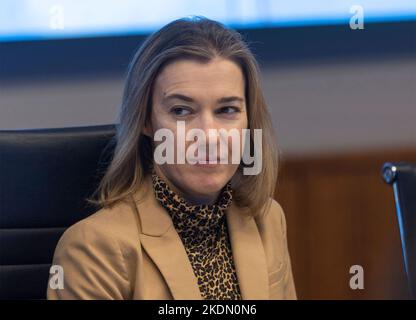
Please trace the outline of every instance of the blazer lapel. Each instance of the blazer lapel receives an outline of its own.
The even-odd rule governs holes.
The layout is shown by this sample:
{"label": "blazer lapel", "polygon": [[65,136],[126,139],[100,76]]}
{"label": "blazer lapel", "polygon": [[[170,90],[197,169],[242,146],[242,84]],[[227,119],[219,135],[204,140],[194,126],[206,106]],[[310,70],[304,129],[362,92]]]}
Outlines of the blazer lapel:
{"label": "blazer lapel", "polygon": [[179,300],[198,300],[202,299],[194,272],[182,242],[174,227],[171,219],[169,215],[165,210],[157,201],[150,187],[151,183],[147,179],[146,187],[142,189],[145,193],[144,195],[136,193],[133,197],[137,207],[141,226],[140,225],[141,232],[140,236],[141,244],[149,256],[159,269],[165,280],[169,288],[174,299]]}
{"label": "blazer lapel", "polygon": [[197,282],[185,250],[179,237],[174,229],[170,228],[166,233],[161,236],[152,236],[144,234],[140,235],[141,244],[150,257],[157,266],[162,274],[175,300],[200,300],[202,299]]}
{"label": "blazer lapel", "polygon": [[261,238],[256,224],[254,218],[247,218],[242,215],[241,209],[237,208],[235,204],[231,204],[230,208],[227,211],[227,220],[230,239],[235,266],[241,293],[243,300],[252,300],[269,299],[268,272],[266,258]]}

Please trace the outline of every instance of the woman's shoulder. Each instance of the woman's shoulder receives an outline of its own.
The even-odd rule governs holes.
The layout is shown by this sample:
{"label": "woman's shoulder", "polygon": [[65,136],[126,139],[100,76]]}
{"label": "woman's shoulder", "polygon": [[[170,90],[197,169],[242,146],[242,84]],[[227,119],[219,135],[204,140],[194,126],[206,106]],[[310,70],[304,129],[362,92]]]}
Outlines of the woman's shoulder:
{"label": "woman's shoulder", "polygon": [[[110,208],[103,208],[97,211],[90,216],[76,223],[67,229],[61,237],[55,249],[53,261],[53,265],[58,265],[62,267],[65,273],[65,290],[54,290],[48,287],[48,299],[123,299],[129,296],[129,262],[134,261],[132,253],[136,252],[137,243],[139,236],[134,230],[134,214],[127,204],[119,203]],[[86,282],[92,286],[85,286]]]}
{"label": "woman's shoulder", "polygon": [[132,204],[125,201],[120,201],[112,206],[101,208],[89,216],[79,221],[71,226],[65,231],[60,240],[61,243],[78,242],[87,242],[91,244],[101,244],[107,242],[111,242],[115,241],[119,243],[128,242],[133,243],[138,240],[137,216],[133,207]]}
{"label": "woman's shoulder", "polygon": [[258,215],[255,219],[258,226],[261,232],[266,232],[271,234],[278,235],[286,236],[286,220],[284,211],[281,205],[273,198],[269,198],[269,200],[266,204],[262,214]]}

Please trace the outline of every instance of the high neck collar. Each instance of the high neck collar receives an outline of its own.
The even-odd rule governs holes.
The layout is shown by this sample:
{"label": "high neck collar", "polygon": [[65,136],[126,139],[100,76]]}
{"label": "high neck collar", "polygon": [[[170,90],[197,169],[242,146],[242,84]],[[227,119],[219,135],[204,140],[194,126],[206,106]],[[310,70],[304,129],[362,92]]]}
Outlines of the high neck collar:
{"label": "high neck collar", "polygon": [[222,189],[217,200],[214,204],[206,204],[194,205],[189,203],[170,188],[166,182],[155,173],[153,171],[152,177],[154,192],[156,198],[159,202],[167,211],[170,215],[175,226],[180,234],[182,231],[191,232],[203,236],[205,230],[209,231],[224,222],[224,216],[225,210],[229,207],[232,202],[232,194],[231,183],[229,182]]}

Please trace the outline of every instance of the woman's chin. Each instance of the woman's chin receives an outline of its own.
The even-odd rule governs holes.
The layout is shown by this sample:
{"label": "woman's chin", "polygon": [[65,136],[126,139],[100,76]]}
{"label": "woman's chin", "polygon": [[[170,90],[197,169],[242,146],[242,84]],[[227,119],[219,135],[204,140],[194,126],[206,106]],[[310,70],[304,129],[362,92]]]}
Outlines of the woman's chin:
{"label": "woman's chin", "polygon": [[197,177],[193,177],[190,187],[192,188],[194,193],[200,195],[211,195],[218,192],[224,187],[228,180],[225,178],[221,176],[202,176],[202,175]]}

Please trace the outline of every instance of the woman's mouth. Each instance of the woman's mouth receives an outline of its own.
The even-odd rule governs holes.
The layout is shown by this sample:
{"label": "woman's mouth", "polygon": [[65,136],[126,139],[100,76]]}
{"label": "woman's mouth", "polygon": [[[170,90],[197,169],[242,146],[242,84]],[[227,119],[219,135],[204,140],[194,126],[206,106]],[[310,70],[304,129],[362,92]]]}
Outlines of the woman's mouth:
{"label": "woman's mouth", "polygon": [[206,159],[198,159],[194,165],[196,166],[203,167],[214,167],[214,166],[222,164],[221,159],[212,160]]}

